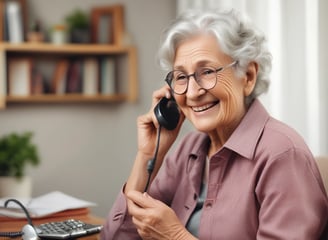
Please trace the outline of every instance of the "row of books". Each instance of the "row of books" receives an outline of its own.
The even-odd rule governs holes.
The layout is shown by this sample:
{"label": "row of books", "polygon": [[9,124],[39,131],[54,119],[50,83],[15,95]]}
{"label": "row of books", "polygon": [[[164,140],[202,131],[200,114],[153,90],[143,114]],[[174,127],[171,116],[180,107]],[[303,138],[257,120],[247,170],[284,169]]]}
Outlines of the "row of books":
{"label": "row of books", "polygon": [[112,95],[117,93],[116,68],[116,63],[114,58],[110,57],[104,57],[100,58],[92,57],[88,57],[80,59],[61,59],[57,62],[51,77],[50,82],[45,80],[33,63],[33,59],[27,58],[17,58],[9,60],[8,85],[8,94],[11,96],[27,96],[35,94],[41,94],[48,93],[61,95],[64,94],[77,93],[90,96],[99,94],[106,95]]}

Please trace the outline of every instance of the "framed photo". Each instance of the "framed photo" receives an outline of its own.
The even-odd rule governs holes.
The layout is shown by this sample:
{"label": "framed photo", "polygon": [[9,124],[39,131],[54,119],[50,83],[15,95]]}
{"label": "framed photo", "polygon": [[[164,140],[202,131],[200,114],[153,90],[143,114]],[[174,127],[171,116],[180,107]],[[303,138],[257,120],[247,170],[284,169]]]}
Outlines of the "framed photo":
{"label": "framed photo", "polygon": [[26,40],[27,24],[28,23],[27,18],[27,11],[26,0],[0,0],[0,41],[5,41],[17,43],[18,42],[22,42]]}
{"label": "framed photo", "polygon": [[91,37],[93,43],[102,44],[108,44],[121,45],[122,43],[124,31],[123,12],[123,5],[112,5],[114,6],[97,7],[93,8],[91,12],[91,32],[92,30]]}

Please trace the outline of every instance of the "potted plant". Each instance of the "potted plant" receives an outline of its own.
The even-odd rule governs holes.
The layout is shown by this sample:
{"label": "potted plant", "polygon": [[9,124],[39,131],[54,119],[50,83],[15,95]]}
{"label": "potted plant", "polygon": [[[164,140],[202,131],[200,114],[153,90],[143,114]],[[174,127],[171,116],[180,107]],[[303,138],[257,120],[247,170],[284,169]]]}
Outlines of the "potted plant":
{"label": "potted plant", "polygon": [[74,43],[86,43],[90,42],[89,19],[88,15],[80,9],[75,9],[74,11],[65,18],[69,30],[71,42]]}
{"label": "potted plant", "polygon": [[36,20],[31,24],[31,26],[27,34],[27,40],[30,42],[43,42],[44,40],[44,34],[42,30],[41,23],[40,21]]}
{"label": "potted plant", "polygon": [[28,165],[37,166],[40,162],[38,150],[36,145],[32,143],[31,139],[33,135],[31,132],[26,132],[19,134],[14,132],[6,135],[0,138],[0,197],[12,195],[11,197],[15,196],[20,196],[29,197],[31,190],[31,181],[29,177],[25,176],[25,170]]}

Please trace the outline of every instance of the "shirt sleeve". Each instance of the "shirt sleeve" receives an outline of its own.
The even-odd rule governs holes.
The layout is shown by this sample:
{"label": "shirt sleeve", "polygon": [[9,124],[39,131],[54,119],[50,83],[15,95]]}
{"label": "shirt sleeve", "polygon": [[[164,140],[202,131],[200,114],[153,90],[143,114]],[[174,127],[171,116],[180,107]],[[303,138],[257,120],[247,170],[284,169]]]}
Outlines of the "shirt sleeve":
{"label": "shirt sleeve", "polygon": [[264,167],[256,188],[256,194],[260,204],[259,215],[259,227],[257,237],[258,240],[267,239],[294,239],[303,240],[320,239],[326,225],[327,225],[328,209],[327,196],[318,169],[312,156],[300,149],[292,149],[281,154],[273,159],[270,159]]}
{"label": "shirt sleeve", "polygon": [[123,192],[124,187],[123,187],[113,205],[109,213],[102,230],[100,236],[100,240],[113,240],[132,239],[130,240],[137,239],[141,239],[137,232],[132,220],[127,211],[127,203],[126,198]]}

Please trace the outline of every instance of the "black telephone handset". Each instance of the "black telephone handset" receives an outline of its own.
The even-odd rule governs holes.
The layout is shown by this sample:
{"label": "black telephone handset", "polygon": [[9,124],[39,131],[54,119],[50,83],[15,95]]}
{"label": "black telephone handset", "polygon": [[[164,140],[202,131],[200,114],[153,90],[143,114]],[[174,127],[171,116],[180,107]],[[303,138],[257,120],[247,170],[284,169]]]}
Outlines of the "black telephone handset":
{"label": "black telephone handset", "polygon": [[176,128],[178,124],[180,116],[179,110],[177,105],[174,99],[173,98],[169,99],[163,97],[155,107],[154,112],[159,124],[168,130],[172,130]]}
{"label": "black telephone handset", "polygon": [[[167,129],[168,130],[172,130],[176,128],[179,122],[180,114],[178,107],[174,99],[174,98],[169,99],[164,97],[164,98],[160,99],[160,100],[154,109],[154,113],[158,121],[159,125]],[[157,130],[158,132],[157,137],[157,141],[155,151],[153,158],[148,161],[147,170],[148,174],[148,178],[143,192],[147,192],[148,188],[150,184],[151,176],[155,166],[158,152],[160,139],[161,128],[160,126]]]}

